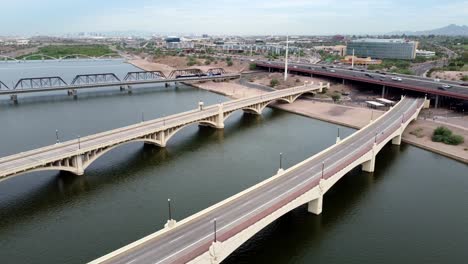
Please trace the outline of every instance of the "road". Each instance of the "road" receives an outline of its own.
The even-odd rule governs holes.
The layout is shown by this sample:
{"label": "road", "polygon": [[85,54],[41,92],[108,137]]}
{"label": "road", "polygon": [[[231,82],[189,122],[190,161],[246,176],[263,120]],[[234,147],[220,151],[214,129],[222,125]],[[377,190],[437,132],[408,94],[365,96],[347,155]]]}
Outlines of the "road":
{"label": "road", "polygon": [[220,207],[216,208],[185,224],[180,226],[165,234],[152,239],[121,254],[103,263],[181,263],[190,260],[207,251],[214,238],[213,219],[217,220],[217,237],[228,237],[234,235],[232,232],[248,226],[256,216],[265,217],[267,210],[296,194],[306,186],[316,186],[322,175],[322,164],[325,164],[325,174],[334,170],[353,159],[357,159],[363,151],[367,152],[372,146],[375,140],[380,141],[392,129],[399,128],[403,116],[420,104],[421,100],[406,98],[386,114],[386,118],[380,119],[356,135],[355,139],[339,145],[291,170],[286,172],[280,177]]}
{"label": "road", "polygon": [[[301,64],[291,63],[289,66],[289,71],[293,72],[316,73],[314,74],[338,78],[342,78],[382,85],[421,92],[431,94],[436,94],[464,100],[468,100],[468,87],[460,85],[456,82],[442,81],[438,82],[433,80],[433,79],[415,76],[398,74],[380,73],[373,71],[367,71],[363,69],[355,69],[324,65]],[[284,69],[284,64],[265,61],[255,63],[259,66],[267,68],[270,67],[275,67],[280,69]],[[444,84],[448,84],[452,87],[441,89],[440,87]],[[392,80],[393,77],[400,77],[401,81]]]}

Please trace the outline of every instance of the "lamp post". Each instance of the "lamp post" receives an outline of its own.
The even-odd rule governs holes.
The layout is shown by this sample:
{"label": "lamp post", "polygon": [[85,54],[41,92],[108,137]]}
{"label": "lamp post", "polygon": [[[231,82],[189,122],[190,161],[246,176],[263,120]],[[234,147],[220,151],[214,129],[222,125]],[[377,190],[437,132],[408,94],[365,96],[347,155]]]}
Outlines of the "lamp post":
{"label": "lamp post", "polygon": [[56,130],[56,143],[58,144],[59,143],[59,139],[58,130]]}
{"label": "lamp post", "polygon": [[214,218],[214,242],[217,242],[217,229],[216,222],[216,218]]}
{"label": "lamp post", "polygon": [[169,215],[168,213],[169,217],[169,220],[172,220],[171,204],[171,199],[168,199],[168,211]]}
{"label": "lamp post", "polygon": [[280,153],[279,165],[279,169],[282,169],[282,153]]}
{"label": "lamp post", "polygon": [[325,178],[324,177],[324,162],[322,162],[322,168],[321,179]]}
{"label": "lamp post", "polygon": [[78,137],[78,149],[81,149],[80,136],[79,134]]}

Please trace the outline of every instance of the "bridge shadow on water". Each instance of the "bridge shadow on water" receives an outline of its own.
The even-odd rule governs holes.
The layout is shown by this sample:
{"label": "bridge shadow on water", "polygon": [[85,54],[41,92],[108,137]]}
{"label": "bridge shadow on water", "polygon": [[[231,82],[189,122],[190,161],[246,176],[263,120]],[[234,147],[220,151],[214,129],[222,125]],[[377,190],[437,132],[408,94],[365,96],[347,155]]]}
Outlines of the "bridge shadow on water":
{"label": "bridge shadow on water", "polygon": [[164,148],[138,143],[128,144],[112,150],[92,164],[85,172],[84,176],[77,176],[68,172],[36,172],[24,174],[2,182],[0,186],[0,229],[8,230],[8,226],[13,225],[21,221],[26,221],[42,214],[48,214],[84,198],[89,199],[100,191],[120,185],[123,186],[130,181],[135,181],[154,176],[151,172],[169,165],[174,164],[185,155],[191,155],[198,150],[208,147],[213,144],[223,145],[224,141],[252,130],[264,122],[270,122],[282,117],[286,117],[287,113],[277,110],[270,110],[264,116],[236,113],[226,122],[225,130],[219,130],[208,127],[194,125],[176,135],[168,142],[168,146]]}
{"label": "bridge shadow on water", "polygon": [[[308,263],[312,261],[316,263],[327,263],[326,259],[321,256],[316,259],[309,257],[314,256],[313,252],[321,252],[325,240],[340,229],[340,226],[346,223],[348,217],[353,217],[362,205],[371,195],[377,184],[381,184],[389,177],[381,177],[384,171],[390,168],[394,162],[402,152],[406,151],[407,145],[397,146],[387,144],[380,152],[377,157],[376,170],[373,174],[361,171],[361,166],[356,167],[341,179],[325,194],[322,214],[318,216],[307,212],[307,205],[303,205],[286,214],[262,230],[231,254],[223,263],[227,264],[250,263]],[[340,255],[340,249],[336,248],[327,252],[332,252]]]}

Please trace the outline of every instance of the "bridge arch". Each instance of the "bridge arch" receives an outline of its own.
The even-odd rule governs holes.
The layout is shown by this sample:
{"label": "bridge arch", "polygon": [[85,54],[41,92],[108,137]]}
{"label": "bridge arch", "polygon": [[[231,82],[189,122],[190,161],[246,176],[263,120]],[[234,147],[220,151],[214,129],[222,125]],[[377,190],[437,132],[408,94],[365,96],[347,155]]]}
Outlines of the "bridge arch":
{"label": "bridge arch", "polygon": [[59,59],[48,55],[42,54],[31,54],[21,58],[24,61],[28,60],[35,57],[41,57],[41,60],[45,59],[44,58],[52,60],[59,60]]}
{"label": "bridge arch", "polygon": [[4,61],[10,61],[21,62],[15,58],[9,56],[1,55],[0,54],[0,59],[2,59]]}
{"label": "bridge arch", "polygon": [[74,59],[72,58],[78,59],[83,58],[95,60],[97,58],[86,55],[82,54],[69,54],[71,55],[67,55],[59,58],[59,60]]}

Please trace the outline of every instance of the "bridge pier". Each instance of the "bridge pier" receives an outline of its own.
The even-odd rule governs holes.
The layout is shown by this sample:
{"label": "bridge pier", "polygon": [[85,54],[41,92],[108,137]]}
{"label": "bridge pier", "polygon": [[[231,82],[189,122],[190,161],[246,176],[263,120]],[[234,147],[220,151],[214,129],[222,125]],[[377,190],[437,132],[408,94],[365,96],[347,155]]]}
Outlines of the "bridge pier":
{"label": "bridge pier", "polygon": [[362,171],[368,172],[370,173],[375,171],[376,150],[375,152],[375,150],[377,145],[378,144],[374,143],[372,148],[372,152],[371,155],[372,155],[371,159],[367,161],[362,164]]}
{"label": "bridge pier", "polygon": [[308,212],[312,213],[316,215],[320,215],[322,213],[323,201],[323,195],[321,194],[319,198],[316,199],[309,202],[308,205]]}
{"label": "bridge pier", "polygon": [[11,96],[10,94],[10,99],[14,104],[18,104],[18,98],[17,94],[12,94]]}
{"label": "bridge pier", "polygon": [[217,118],[216,127],[218,129],[223,129],[224,127],[224,117],[223,104],[218,104],[218,114]]}
{"label": "bridge pier", "polygon": [[434,108],[437,109],[439,105],[439,95],[436,95],[435,100]]}
{"label": "bridge pier", "polygon": [[170,86],[169,83],[165,83],[165,87],[168,88]]}
{"label": "bridge pier", "polygon": [[127,85],[128,93],[128,94],[132,94],[132,86],[131,85]]}
{"label": "bridge pier", "polygon": [[125,89],[125,85],[121,85],[120,87],[120,91],[124,91]]}
{"label": "bridge pier", "polygon": [[382,90],[382,96],[380,97],[385,98],[386,91],[386,87],[387,86],[383,85]]}
{"label": "bridge pier", "polygon": [[75,156],[73,160],[73,164],[76,169],[76,170],[75,174],[79,176],[84,175],[83,161],[82,156],[80,153],[79,155]]}
{"label": "bridge pier", "polygon": [[67,91],[67,95],[70,96],[76,97],[77,95],[77,90],[75,89],[70,89]]}
{"label": "bridge pier", "polygon": [[402,136],[401,134],[397,136],[392,139],[392,144],[395,145],[401,145]]}
{"label": "bridge pier", "polygon": [[343,85],[345,85],[345,79],[343,79],[342,82]]}

